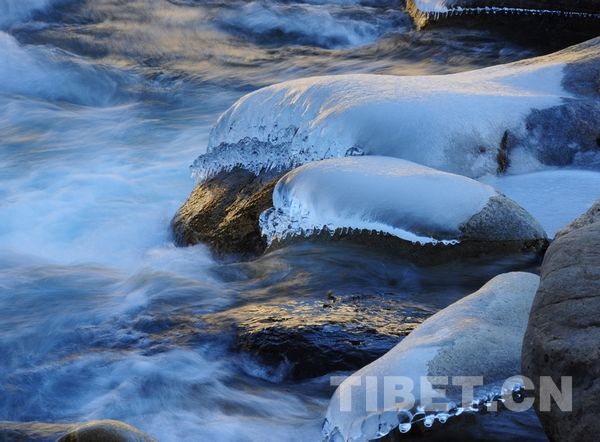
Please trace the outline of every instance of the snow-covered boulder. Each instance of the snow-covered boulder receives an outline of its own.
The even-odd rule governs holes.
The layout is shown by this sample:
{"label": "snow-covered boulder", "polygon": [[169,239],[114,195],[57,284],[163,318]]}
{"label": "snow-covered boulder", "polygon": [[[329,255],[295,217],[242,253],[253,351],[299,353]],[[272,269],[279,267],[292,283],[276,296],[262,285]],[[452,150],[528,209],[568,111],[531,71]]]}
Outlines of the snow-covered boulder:
{"label": "snow-covered boulder", "polygon": [[363,156],[324,160],[303,165],[289,172],[278,181],[273,193],[273,207],[262,214],[260,220],[261,228],[269,243],[296,236],[312,236],[325,228],[332,233],[340,229],[364,230],[388,234],[410,242],[429,243],[433,242],[454,243],[471,240],[488,242],[505,241],[536,241],[545,239],[544,229],[524,209],[489,186],[469,178],[437,170],[401,159],[375,156]]}
{"label": "snow-covered boulder", "polygon": [[447,171],[475,177],[505,169],[515,162],[522,169],[540,168],[540,164],[587,164],[600,155],[597,149],[597,122],[600,118],[600,103],[597,79],[600,74],[600,37],[551,55],[464,73],[435,76],[344,75],[298,79],[261,89],[243,97],[221,116],[211,133],[207,152],[195,161],[193,171],[200,180],[239,166],[257,173],[267,169],[284,169],[321,159],[361,154],[398,157]]}
{"label": "snow-covered boulder", "polygon": [[[533,274],[516,272],[497,276],[476,292],[451,305],[428,319],[392,350],[379,359],[368,365],[343,382],[333,395],[327,413],[324,429],[325,440],[338,441],[367,441],[381,437],[398,428],[405,433],[418,421],[430,426],[434,421],[443,422],[465,411],[478,411],[472,403],[461,403],[461,388],[446,387],[446,394],[441,394],[425,377],[483,376],[483,385],[474,388],[473,399],[501,396],[503,385],[509,394],[519,381],[504,384],[507,379],[520,373],[520,359],[523,337],[526,329],[532,302],[539,284],[539,277]],[[407,389],[407,379],[413,382],[414,405],[410,404],[407,396],[391,394],[394,403],[389,403],[389,389],[403,382]],[[427,404],[427,412],[420,409]]]}

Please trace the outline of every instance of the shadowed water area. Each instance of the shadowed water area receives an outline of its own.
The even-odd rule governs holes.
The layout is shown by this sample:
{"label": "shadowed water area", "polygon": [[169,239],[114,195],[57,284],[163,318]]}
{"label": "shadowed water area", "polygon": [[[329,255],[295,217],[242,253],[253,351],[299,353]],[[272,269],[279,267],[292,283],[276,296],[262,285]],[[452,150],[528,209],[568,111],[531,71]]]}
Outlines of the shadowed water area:
{"label": "shadowed water area", "polygon": [[[483,30],[443,28],[417,32],[397,1],[320,0],[292,1],[97,0],[93,1],[8,0],[0,21],[0,371],[0,421],[64,423],[113,418],[132,424],[161,441],[194,440],[319,440],[324,411],[332,391],[327,373],[351,372],[386,351],[425,318],[476,289],[500,272],[516,269],[536,269],[537,261],[524,259],[420,267],[393,256],[346,245],[296,245],[273,252],[251,263],[217,262],[205,247],[175,248],[168,223],[194,187],[188,166],[206,147],[210,126],[237,98],[260,87],[298,77],[344,73],[444,74],[513,61],[544,52]],[[295,369],[295,361],[252,353],[238,333],[262,332],[266,324],[280,324],[277,330],[312,327],[320,340],[324,326],[342,328],[364,322],[364,318],[390,328],[373,341],[360,335],[370,352],[340,362]],[[507,435],[545,440],[533,415],[527,414],[497,422],[488,416],[476,437],[506,440]],[[346,351],[355,344],[333,340],[330,348]],[[288,332],[272,348],[289,348]]]}

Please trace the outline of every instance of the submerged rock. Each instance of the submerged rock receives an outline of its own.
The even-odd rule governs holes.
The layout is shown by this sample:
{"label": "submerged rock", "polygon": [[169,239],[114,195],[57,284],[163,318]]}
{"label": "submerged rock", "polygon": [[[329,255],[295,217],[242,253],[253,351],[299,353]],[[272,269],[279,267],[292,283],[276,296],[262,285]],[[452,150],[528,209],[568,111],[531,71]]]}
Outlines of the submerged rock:
{"label": "submerged rock", "polygon": [[76,428],[74,430],[60,438],[57,442],[156,442],[154,439],[133,427],[122,422],[111,420],[101,420],[87,423]]}
{"label": "submerged rock", "polygon": [[523,343],[522,364],[523,373],[533,380],[538,393],[540,385],[540,376],[549,376],[560,389],[562,384],[561,377],[572,377],[572,411],[562,410],[555,401],[551,401],[551,411],[540,410],[540,400],[536,401],[538,415],[549,438],[556,441],[593,441],[600,432],[600,423],[597,412],[600,399],[600,331],[598,320],[600,308],[600,221],[593,222],[598,210],[597,204],[589,213],[569,226],[549,248],[545,256],[541,272],[541,283],[533,304],[526,335]]}
{"label": "submerged rock", "polygon": [[267,244],[261,233],[258,222],[259,216],[263,211],[272,206],[272,191],[280,174],[276,172],[267,172],[257,175],[241,168],[235,168],[230,171],[223,171],[212,178],[199,184],[172,220],[172,228],[176,243],[181,246],[193,245],[200,242],[207,243],[217,255],[237,255],[244,257],[260,255],[266,248]]}
{"label": "submerged rock", "polygon": [[0,440],[11,441],[44,442],[146,442],[156,442],[154,439],[135,428],[122,422],[113,420],[100,420],[88,422],[84,424],[55,424],[36,422],[0,422]]}
{"label": "submerged rock", "polygon": [[424,307],[417,307],[396,297],[382,294],[360,295],[341,295],[330,292],[321,299],[289,301],[284,303],[252,304],[228,310],[220,314],[212,314],[205,319],[209,326],[213,324],[220,329],[228,322],[235,332],[234,348],[251,356],[266,366],[271,378],[301,379],[317,377],[339,370],[353,370],[378,358],[391,348],[433,312]]}
{"label": "submerged rock", "polygon": [[[467,408],[472,404],[461,404],[459,387],[447,387],[441,398],[430,383],[421,381],[423,376],[482,376],[484,385],[474,388],[474,398],[485,397],[501,388],[507,378],[520,374],[521,347],[530,309],[539,281],[538,276],[527,273],[508,273],[496,277],[475,293],[466,297],[429,318],[398,345],[384,356],[360,370],[342,384],[331,399],[324,428],[325,437],[329,440],[346,440],[365,441],[384,436],[402,425],[401,432],[409,431],[413,422],[426,417],[423,412],[417,410],[417,406],[435,402],[440,410],[445,409],[441,404],[451,402]],[[411,392],[416,400],[414,404],[385,404],[384,380],[395,376],[411,379],[414,386]],[[360,377],[361,383],[353,387],[350,404],[343,394]],[[444,414],[444,421],[453,415]],[[436,413],[430,408],[429,413]]]}

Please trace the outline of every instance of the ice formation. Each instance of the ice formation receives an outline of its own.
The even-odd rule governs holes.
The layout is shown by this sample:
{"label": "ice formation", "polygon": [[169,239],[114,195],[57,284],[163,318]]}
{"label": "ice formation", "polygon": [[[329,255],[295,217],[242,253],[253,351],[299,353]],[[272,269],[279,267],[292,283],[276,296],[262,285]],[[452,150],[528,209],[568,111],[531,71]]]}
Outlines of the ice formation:
{"label": "ice formation", "polygon": [[[539,283],[539,276],[527,273],[509,273],[495,277],[478,291],[444,309],[427,320],[387,354],[357,372],[341,384],[332,397],[323,430],[326,441],[365,441],[380,438],[397,428],[403,433],[408,432],[417,422],[429,427],[436,421],[444,423],[449,419],[464,412],[478,412],[492,405],[491,400],[505,401],[519,390],[521,381],[519,377],[521,346],[532,302]],[[461,388],[447,387],[444,395],[428,381],[432,377],[483,376],[484,385],[474,388],[473,401],[462,403]],[[411,392],[415,399],[414,405],[402,394],[387,396],[401,376],[405,385],[409,379],[415,385]]]}
{"label": "ice formation", "polygon": [[556,0],[552,1],[534,0],[504,0],[500,1],[488,0],[407,0],[407,8],[414,8],[424,13],[447,13],[451,12],[462,13],[467,13],[472,11],[480,13],[498,13],[551,14],[576,15],[588,16],[599,15],[598,4],[593,0],[581,1],[576,4],[569,0]]}
{"label": "ice formation", "polygon": [[262,231],[270,242],[289,236],[301,235],[327,227],[331,231],[340,228],[364,229],[388,233],[413,242],[456,241],[460,236],[460,226],[485,207],[490,198],[497,194],[493,188],[466,177],[440,171],[397,158],[374,156],[363,156],[324,160],[306,164],[286,174],[278,183],[273,193],[273,207],[262,214],[260,221]]}
{"label": "ice formation", "polygon": [[524,134],[526,119],[533,109],[546,109],[560,104],[574,96],[562,88],[563,70],[566,64],[583,59],[589,54],[589,48],[574,47],[559,53],[520,62],[451,75],[434,76],[344,75],[299,79],[267,87],[244,96],[220,117],[210,136],[208,151],[194,162],[193,173],[199,179],[205,179],[220,171],[240,166],[257,173],[265,169],[294,167],[314,160],[358,154],[394,156],[440,169],[473,177],[496,171],[498,165],[497,158],[503,137],[507,130],[516,135]]}

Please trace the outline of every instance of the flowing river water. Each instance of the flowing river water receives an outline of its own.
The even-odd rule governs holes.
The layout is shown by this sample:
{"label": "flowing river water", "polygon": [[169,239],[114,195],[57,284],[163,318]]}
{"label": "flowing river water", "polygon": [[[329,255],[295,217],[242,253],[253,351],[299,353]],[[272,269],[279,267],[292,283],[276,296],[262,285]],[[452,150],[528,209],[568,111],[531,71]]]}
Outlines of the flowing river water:
{"label": "flowing river water", "polygon": [[[388,256],[335,247],[297,246],[279,250],[251,263],[223,263],[214,260],[206,247],[175,248],[170,235],[169,220],[194,187],[188,166],[206,147],[208,132],[220,114],[242,95],[263,86],[298,77],[338,73],[443,74],[512,61],[540,53],[539,49],[508,41],[503,36],[479,30],[437,29],[417,33],[398,1],[354,0],[259,1],[145,0],[0,0],[0,375],[0,421],[78,422],[102,418],[123,419],[162,441],[195,440],[242,441],[319,440],[321,422],[332,390],[327,376],[292,382],[245,354],[234,351],[226,329],[214,333],[216,318],[233,317],[240,307],[251,305],[259,312],[264,303],[322,299],[329,290],[354,296],[385,294],[414,315],[425,317],[478,288],[499,271],[527,266],[522,263],[488,263],[466,268],[454,265],[424,270]],[[533,416],[496,425],[496,435],[544,439]]]}

